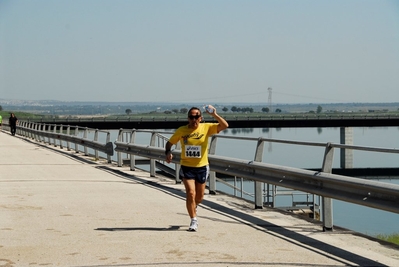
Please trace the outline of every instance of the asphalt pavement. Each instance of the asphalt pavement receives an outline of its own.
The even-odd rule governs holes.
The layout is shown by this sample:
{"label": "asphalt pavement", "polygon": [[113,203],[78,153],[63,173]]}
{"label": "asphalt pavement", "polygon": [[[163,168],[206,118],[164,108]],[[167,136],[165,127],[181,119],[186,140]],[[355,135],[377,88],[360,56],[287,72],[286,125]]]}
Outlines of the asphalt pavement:
{"label": "asphalt pavement", "polygon": [[0,267],[35,266],[85,266],[89,267],[112,266],[296,266],[399,266],[399,247],[346,229],[335,228],[333,232],[322,232],[322,224],[309,221],[300,216],[268,208],[254,210],[254,204],[221,194],[213,195],[206,194],[204,201],[198,209],[199,228],[197,232],[188,232],[189,218],[186,211],[183,185],[163,176],[151,177],[148,172],[139,170],[131,171],[128,166],[121,167],[82,154],[17,136],[12,136],[7,132],[1,131],[0,139]]}

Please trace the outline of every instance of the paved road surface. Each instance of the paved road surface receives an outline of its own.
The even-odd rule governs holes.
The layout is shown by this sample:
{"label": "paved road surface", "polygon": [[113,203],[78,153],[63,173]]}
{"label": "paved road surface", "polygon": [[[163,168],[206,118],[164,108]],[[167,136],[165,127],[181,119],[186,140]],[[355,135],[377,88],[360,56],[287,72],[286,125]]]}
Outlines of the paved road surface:
{"label": "paved road surface", "polygon": [[151,178],[148,173],[141,171],[130,171],[128,167],[121,168],[74,152],[12,136],[3,131],[0,136],[0,267],[31,266],[85,266],[89,267],[112,266],[294,266],[399,266],[399,249],[344,229],[337,229],[333,232],[322,232],[321,224],[314,224],[300,218],[270,209],[254,210],[252,204],[222,195],[206,195],[203,205],[199,209],[199,232],[187,232],[189,218],[185,209],[183,186],[163,177]]}

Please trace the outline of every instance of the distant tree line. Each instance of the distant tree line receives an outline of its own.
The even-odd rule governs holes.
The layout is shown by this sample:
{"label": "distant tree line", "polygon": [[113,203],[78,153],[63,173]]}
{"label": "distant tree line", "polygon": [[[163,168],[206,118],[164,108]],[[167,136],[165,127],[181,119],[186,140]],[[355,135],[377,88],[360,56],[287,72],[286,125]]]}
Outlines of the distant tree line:
{"label": "distant tree line", "polygon": [[[238,112],[245,113],[251,113],[255,112],[253,108],[251,107],[242,107],[232,106],[230,109],[230,111],[234,113],[235,112],[240,113]],[[186,108],[181,108],[180,110],[176,108],[175,109],[167,110],[163,111],[164,114],[177,114],[179,113],[184,114],[188,112],[188,109]],[[270,111],[270,109],[268,107],[264,107],[260,110],[265,113],[271,112]],[[230,108],[224,107],[222,109],[223,112],[228,112]],[[282,111],[281,109],[277,108],[275,111],[275,113],[281,113]],[[126,109],[126,114],[128,114],[128,115],[132,112],[130,109]]]}
{"label": "distant tree line", "polygon": [[[181,104],[172,104],[146,103],[140,104],[110,103],[105,104],[93,102],[68,102],[54,103],[47,101],[39,101],[36,103],[26,103],[22,104],[16,103],[8,103],[0,100],[0,111],[4,117],[5,111],[24,112],[31,113],[44,116],[48,115],[52,116],[61,115],[76,116],[83,115],[104,116],[116,114],[120,115],[121,113],[130,116],[133,114],[140,114],[177,113],[175,114],[184,113],[192,106]],[[310,113],[312,114],[358,112],[363,113],[378,113],[399,112],[398,103],[347,103],[315,104],[311,103],[307,104],[277,104],[272,108],[266,103],[259,104],[243,104],[241,107],[240,104],[231,105],[221,104],[217,105],[218,112],[233,113],[244,113],[261,112],[265,114],[271,113],[275,114],[282,113]]]}
{"label": "distant tree line", "polygon": [[[251,107],[244,107],[232,106],[230,109],[231,112],[236,113],[234,112],[240,113],[238,112],[245,113],[251,113],[255,112],[253,108]],[[188,108],[183,108],[177,109],[179,108],[173,108],[175,109],[167,110],[163,111],[164,114],[185,114],[188,112]],[[307,112],[309,113],[315,113],[319,114],[323,112],[323,107],[319,104],[316,109],[317,110],[311,110]],[[267,113],[271,112],[269,107],[262,107],[261,110],[263,113]],[[132,110],[128,108],[124,112],[128,115],[132,114]],[[283,111],[279,108],[277,108],[273,111],[276,113],[280,113]],[[224,107],[222,109],[223,112],[228,112],[230,108]],[[1,105],[0,106],[0,111],[4,110],[3,109]],[[370,110],[367,112],[374,112],[374,110]],[[385,109],[384,112],[388,112],[388,109]],[[157,113],[157,111],[154,111],[150,113]],[[328,110],[325,112],[333,112],[329,110]],[[396,109],[399,111],[399,108]]]}
{"label": "distant tree line", "polygon": [[253,108],[247,107],[242,107],[244,108],[233,106],[232,106],[230,110],[233,112],[239,112],[248,113],[252,113],[254,112]]}
{"label": "distant tree line", "polygon": [[176,114],[181,113],[181,114],[185,114],[189,111],[188,110],[187,108],[182,108],[180,110],[178,109],[167,110],[163,112],[166,114],[172,114],[172,113]]}

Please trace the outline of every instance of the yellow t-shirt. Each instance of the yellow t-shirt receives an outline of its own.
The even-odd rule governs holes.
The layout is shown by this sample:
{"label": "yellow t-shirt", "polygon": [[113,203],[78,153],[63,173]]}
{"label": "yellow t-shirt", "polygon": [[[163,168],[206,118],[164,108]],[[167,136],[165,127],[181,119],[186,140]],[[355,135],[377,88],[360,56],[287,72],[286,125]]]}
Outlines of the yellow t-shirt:
{"label": "yellow t-shirt", "polygon": [[209,136],[217,133],[218,123],[200,123],[198,128],[194,129],[188,128],[188,125],[183,126],[179,127],[169,140],[170,143],[175,144],[180,141],[181,147],[181,157],[180,164],[184,166],[193,167],[201,167],[209,164],[208,159],[208,152],[207,154]]}

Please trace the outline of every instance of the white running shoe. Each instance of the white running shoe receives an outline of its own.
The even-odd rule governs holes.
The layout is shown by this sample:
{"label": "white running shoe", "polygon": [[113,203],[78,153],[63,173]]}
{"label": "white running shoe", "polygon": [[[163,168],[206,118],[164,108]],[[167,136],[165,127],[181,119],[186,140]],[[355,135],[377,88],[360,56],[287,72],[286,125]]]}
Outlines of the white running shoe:
{"label": "white running shoe", "polygon": [[195,219],[191,219],[191,221],[188,231],[197,231],[198,229],[198,221]]}

